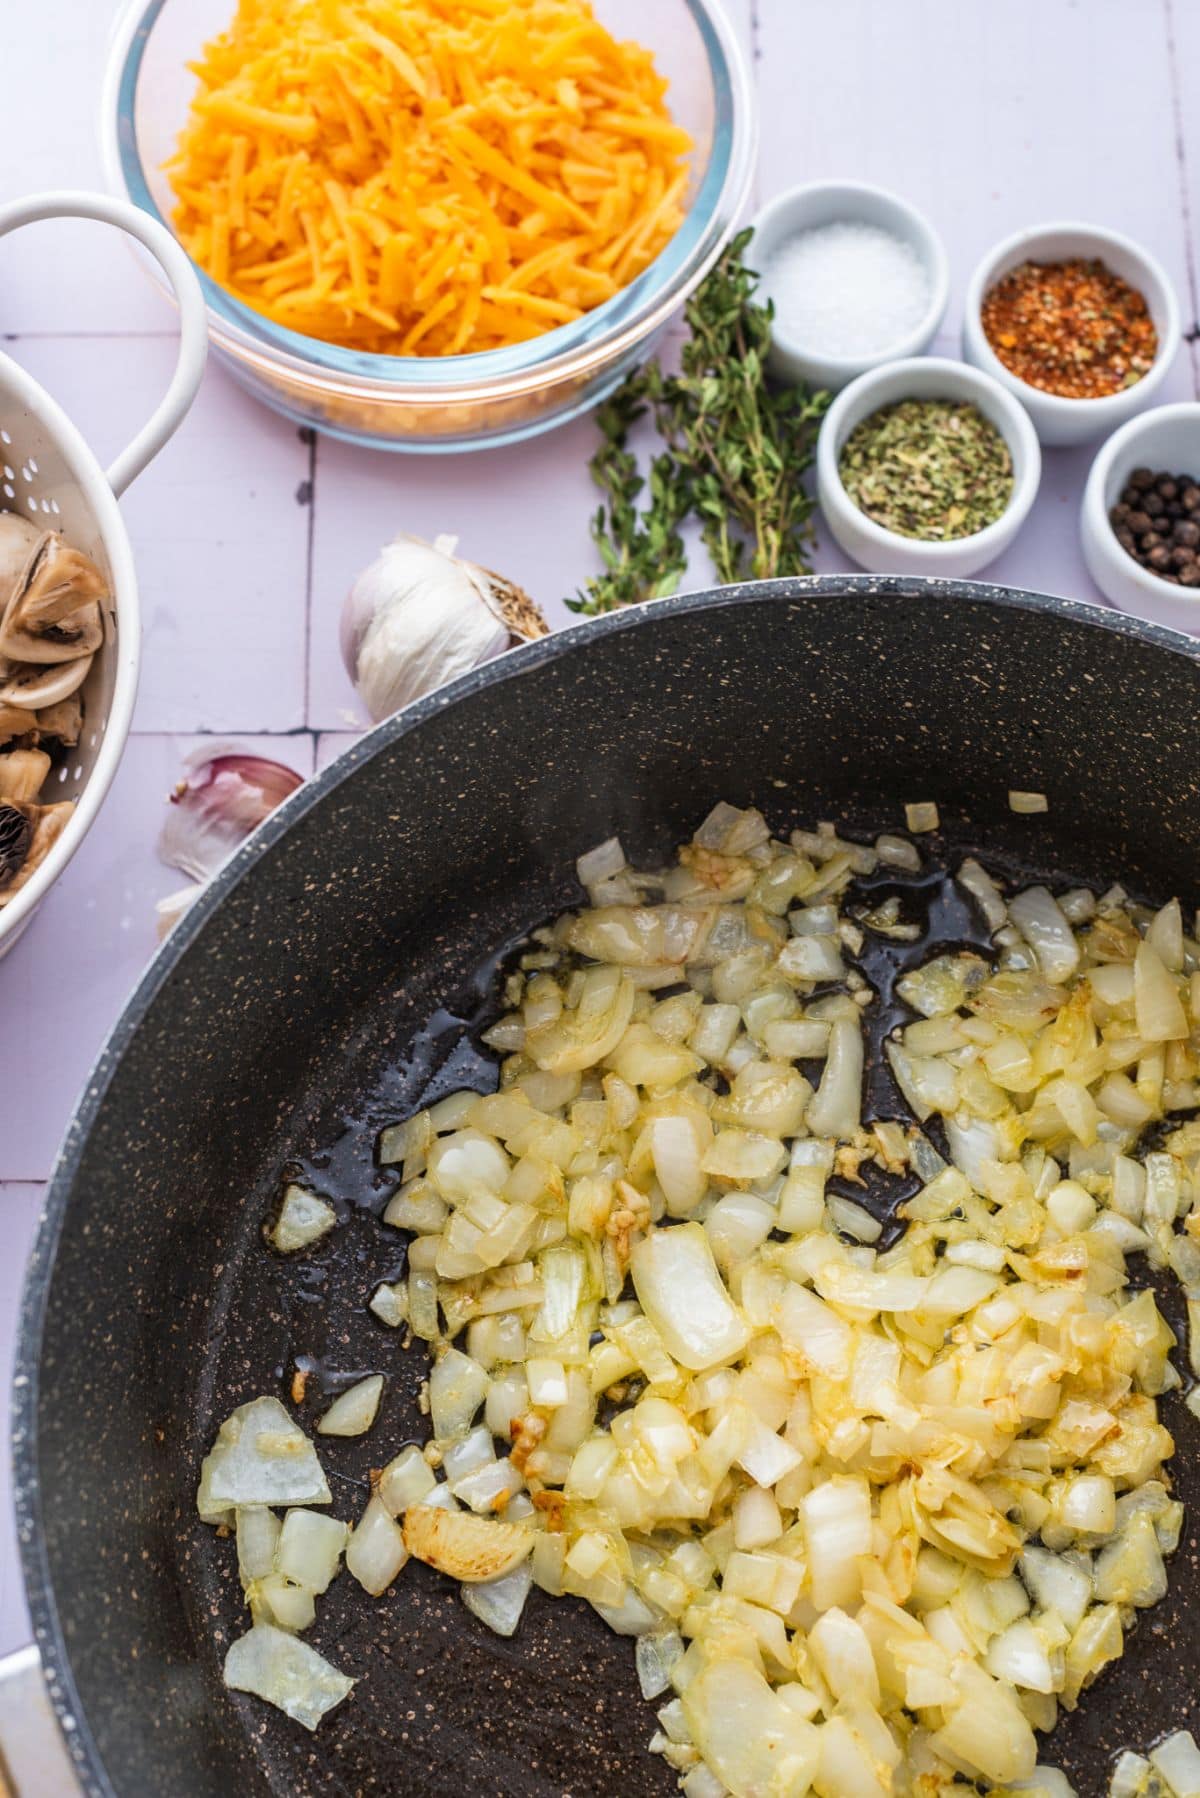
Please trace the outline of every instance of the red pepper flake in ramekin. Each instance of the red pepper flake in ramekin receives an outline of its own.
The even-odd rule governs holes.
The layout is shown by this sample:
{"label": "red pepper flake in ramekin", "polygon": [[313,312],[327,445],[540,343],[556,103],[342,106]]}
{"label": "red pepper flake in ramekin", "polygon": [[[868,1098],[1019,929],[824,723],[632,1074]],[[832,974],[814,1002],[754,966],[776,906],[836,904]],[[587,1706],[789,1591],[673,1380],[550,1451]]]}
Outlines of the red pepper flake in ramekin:
{"label": "red pepper flake in ramekin", "polygon": [[1084,399],[1107,396],[1135,384],[1150,370],[1159,341],[1144,295],[1095,259],[1076,258],[1058,262],[1023,262],[988,290],[981,309],[981,324],[992,350],[1011,373],[1037,388],[1062,397]]}

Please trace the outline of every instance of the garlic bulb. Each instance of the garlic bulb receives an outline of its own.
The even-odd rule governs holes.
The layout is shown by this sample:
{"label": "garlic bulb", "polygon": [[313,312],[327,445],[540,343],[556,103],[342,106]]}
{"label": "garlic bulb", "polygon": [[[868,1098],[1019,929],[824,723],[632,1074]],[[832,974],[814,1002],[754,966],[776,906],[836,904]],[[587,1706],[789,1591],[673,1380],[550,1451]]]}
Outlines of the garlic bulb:
{"label": "garlic bulb", "polygon": [[456,537],[438,537],[433,544],[402,534],[387,545],[353,585],[342,613],[341,640],[342,656],[372,719],[377,722],[521,641],[547,636],[549,628],[534,602],[520,589],[496,574],[455,556]]}

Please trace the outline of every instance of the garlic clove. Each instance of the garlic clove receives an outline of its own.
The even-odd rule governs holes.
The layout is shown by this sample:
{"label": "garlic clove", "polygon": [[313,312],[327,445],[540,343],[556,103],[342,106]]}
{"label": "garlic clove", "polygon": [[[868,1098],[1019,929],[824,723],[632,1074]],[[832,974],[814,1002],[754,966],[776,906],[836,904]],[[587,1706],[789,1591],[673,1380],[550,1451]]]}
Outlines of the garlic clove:
{"label": "garlic clove", "polygon": [[13,750],[0,758],[0,800],[9,803],[26,803],[34,800],[46,780],[51,764],[50,757],[40,749]]}
{"label": "garlic clove", "polygon": [[156,902],[156,932],[159,942],[165,940],[169,933],[204,891],[207,881],[193,882]]}
{"label": "garlic clove", "polygon": [[22,662],[8,663],[0,674],[0,704],[8,704],[33,712],[56,705],[76,692],[86,679],[94,658],[89,655],[50,666]]}
{"label": "garlic clove", "polygon": [[240,751],[229,745],[213,745],[189,760],[188,773],[173,792],[158,846],[160,858],[198,882],[203,882],[251,832],[302,783],[302,777],[289,767],[269,759]]}
{"label": "garlic clove", "polygon": [[95,653],[103,639],[101,602],[109,597],[108,584],[93,560],[69,545],[56,533],[42,533],[13,585],[0,616],[0,653],[17,661],[40,664],[57,664]]}
{"label": "garlic clove", "polygon": [[343,610],[340,642],[346,666],[375,722],[509,649],[515,642],[548,634],[548,626],[532,599],[513,583],[454,554],[456,538],[440,537],[432,544],[403,534],[386,546],[352,586]]}

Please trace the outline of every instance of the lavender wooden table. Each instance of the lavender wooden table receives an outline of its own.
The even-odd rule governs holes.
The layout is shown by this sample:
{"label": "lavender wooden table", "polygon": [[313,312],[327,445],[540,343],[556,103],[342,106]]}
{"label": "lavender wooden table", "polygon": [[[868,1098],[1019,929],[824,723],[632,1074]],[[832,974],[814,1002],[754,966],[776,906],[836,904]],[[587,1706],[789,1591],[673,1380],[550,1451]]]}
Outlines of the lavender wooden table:
{"label": "lavender wooden table", "polygon": [[[187,751],[211,736],[253,745],[306,773],[337,755],[365,722],[336,652],[341,595],[360,566],[397,530],[458,533],[465,552],[524,583],[557,626],[568,618],[561,601],[593,563],[587,524],[593,503],[585,468],[594,434],[587,420],[513,450],[422,462],[312,441],[244,397],[219,367],[211,366],[192,417],[125,502],[139,568],[147,640],[134,730],[111,796],[86,845],[0,972],[0,1388],[5,1398],[21,1272],[59,1140],[88,1067],[154,946],[153,902],[183,882],[154,857],[163,804]],[[804,179],[843,176],[891,185],[928,211],[950,249],[953,299],[938,352],[957,353],[960,299],[972,266],[991,242],[1026,223],[1073,216],[1117,227],[1148,243],[1175,281],[1193,341],[1180,353],[1161,400],[1200,395],[1200,204],[1200,7],[1173,0],[839,0],[729,0],[754,59],[762,119],[759,199]],[[165,386],[173,354],[173,322],[126,252],[97,227],[58,225],[0,246],[0,327],[9,350],[65,404],[103,459],[127,438]],[[94,116],[113,0],[43,0],[13,13],[0,66],[0,199],[55,186],[100,185]],[[1090,452],[1049,451],[1036,511],[1016,544],[988,573],[1001,581],[1097,600],[1077,550],[1076,509]],[[9,1509],[6,1427],[0,1452],[0,1653],[28,1639]],[[848,566],[822,543],[819,570]]]}

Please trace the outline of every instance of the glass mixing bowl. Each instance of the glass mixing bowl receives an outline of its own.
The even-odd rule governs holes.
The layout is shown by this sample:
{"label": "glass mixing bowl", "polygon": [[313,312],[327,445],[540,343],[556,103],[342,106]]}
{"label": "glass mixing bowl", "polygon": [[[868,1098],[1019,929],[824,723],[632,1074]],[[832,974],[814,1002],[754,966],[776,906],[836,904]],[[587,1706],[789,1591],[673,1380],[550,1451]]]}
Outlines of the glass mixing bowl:
{"label": "glass mixing bowl", "polygon": [[[356,443],[404,451],[450,451],[509,443],[563,422],[597,404],[653,347],[667,324],[730,240],[750,186],[756,141],[755,113],[748,71],[733,29],[716,0],[594,0],[594,13],[614,35],[645,43],[668,81],[671,112],[696,143],[689,208],[680,230],[650,266],[624,290],[579,319],[527,342],[499,350],[444,357],[387,356],[348,350],[282,328],[238,301],[197,268],[206,299],[212,347],[248,391],[291,418]],[[169,227],[174,202],[162,167],[175,147],[196,83],[186,64],[231,18],[236,0],[134,0],[118,23],[105,84],[102,126],[109,183]]]}

